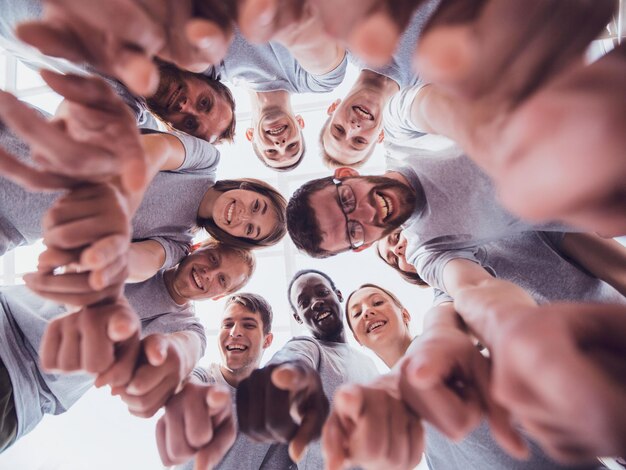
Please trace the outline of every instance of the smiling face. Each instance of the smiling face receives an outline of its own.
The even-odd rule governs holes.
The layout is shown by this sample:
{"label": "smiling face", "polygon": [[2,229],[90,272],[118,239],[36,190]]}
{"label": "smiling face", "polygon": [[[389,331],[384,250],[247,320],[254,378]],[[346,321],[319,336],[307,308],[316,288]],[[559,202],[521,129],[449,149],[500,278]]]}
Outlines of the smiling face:
{"label": "smiling face", "polygon": [[347,231],[346,219],[360,223],[363,227],[364,241],[363,247],[367,247],[401,225],[412,213],[415,203],[415,195],[409,187],[399,181],[386,177],[369,176],[342,178],[342,184],[350,187],[354,196],[354,210],[345,215],[340,206],[335,185],[330,185],[310,195],[309,204],[313,208],[322,236],[321,249],[334,253],[338,253],[350,249],[350,243]]}
{"label": "smiling face", "polygon": [[233,372],[246,368],[254,369],[258,367],[264,348],[268,347],[271,342],[270,335],[264,335],[261,316],[257,313],[252,312],[237,302],[229,304],[224,313],[219,332],[219,347],[223,365]]}
{"label": "smiling face", "polygon": [[283,168],[295,164],[300,158],[304,149],[303,138],[301,130],[304,126],[304,122],[301,116],[294,116],[279,108],[273,108],[265,111],[253,128],[249,128],[246,133],[248,140],[252,142],[263,161],[272,168]]}
{"label": "smiling face", "polygon": [[221,193],[213,205],[212,212],[212,219],[220,229],[236,237],[252,240],[265,240],[278,223],[278,218],[269,198],[254,191],[242,189],[234,189]]}
{"label": "smiling face", "polygon": [[336,337],[343,331],[343,324],[341,316],[341,300],[340,293],[333,290],[327,279],[316,273],[307,273],[297,278],[293,283],[290,294],[290,300],[298,315],[316,338],[323,340]]}
{"label": "smiling face", "polygon": [[376,248],[380,256],[388,265],[407,273],[416,273],[416,270],[414,266],[407,262],[405,255],[407,241],[400,229],[398,229],[379,240]]}
{"label": "smiling face", "polygon": [[345,165],[349,165],[360,162],[366,158],[374,146],[383,139],[382,124],[382,111],[384,104],[380,92],[376,93],[369,89],[363,89],[346,97],[343,101],[338,100],[329,107],[328,112],[330,118],[322,133],[321,139],[325,152],[336,161]]}
{"label": "smiling face", "polygon": [[398,341],[406,334],[410,318],[407,311],[401,308],[382,290],[374,287],[364,287],[352,294],[347,304],[348,319],[350,323],[355,337],[359,343],[378,354],[388,345]]}
{"label": "smiling face", "polygon": [[177,267],[174,274],[173,287],[176,293],[187,300],[199,300],[220,297],[240,288],[250,276],[250,268],[242,258],[234,252],[212,248],[204,248],[196,251],[187,256]]}
{"label": "smiling face", "polygon": [[148,100],[151,110],[174,128],[209,142],[215,142],[230,127],[234,116],[232,106],[225,97],[207,82],[208,78],[199,78],[197,74],[180,70],[169,65],[160,68],[160,82],[157,92]]}

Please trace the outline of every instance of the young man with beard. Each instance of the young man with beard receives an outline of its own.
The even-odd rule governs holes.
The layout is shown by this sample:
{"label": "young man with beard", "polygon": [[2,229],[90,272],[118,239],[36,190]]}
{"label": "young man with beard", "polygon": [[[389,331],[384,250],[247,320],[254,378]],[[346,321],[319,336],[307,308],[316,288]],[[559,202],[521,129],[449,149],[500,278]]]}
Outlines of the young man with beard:
{"label": "young man with beard", "polygon": [[301,336],[293,338],[270,360],[269,365],[252,373],[248,379],[240,383],[237,395],[237,410],[240,430],[257,440],[268,442],[289,442],[289,453],[292,459],[298,463],[298,468],[307,469],[323,468],[324,463],[322,457],[320,443],[311,441],[318,438],[336,389],[344,382],[352,381],[361,383],[374,378],[378,374],[373,361],[348,345],[341,313],[342,295],[328,275],[314,270],[305,270],[297,273],[292,280],[288,289],[288,297],[296,320],[305,324],[313,336]]}
{"label": "young man with beard", "polygon": [[361,71],[356,82],[343,100],[339,99],[332,103],[328,110],[329,117],[320,132],[320,144],[323,162],[330,168],[345,166],[358,167],[365,163],[371,156],[377,143],[383,142],[385,135],[383,128],[383,112],[388,102],[394,94],[405,87],[416,84],[419,79],[412,67],[412,57],[421,32],[439,4],[439,0],[429,0],[416,10],[407,28],[403,33],[391,62],[382,67],[372,68],[353,55],[349,57]]}
{"label": "young man with beard", "polygon": [[[204,74],[216,77],[247,89],[250,97],[252,112],[252,126],[246,130],[246,137],[252,144],[254,152],[266,166],[279,171],[292,170],[302,161],[305,149],[302,130],[305,124],[301,116],[294,114],[291,105],[291,94],[296,93],[325,93],[334,90],[343,80],[347,64],[344,49],[323,32],[319,18],[309,12],[297,23],[274,37],[271,43],[259,45],[251,44],[236,30],[228,52],[219,66],[209,68]],[[176,128],[197,136],[207,137],[199,116],[207,113],[222,115],[218,110],[213,111],[215,100],[209,96],[203,99],[200,85],[198,80],[170,65],[165,64],[160,67],[161,83],[155,96],[147,102],[156,113],[167,118]]]}
{"label": "young man with beard", "polygon": [[[30,292],[25,286],[3,287],[0,293],[0,334],[3,339],[0,343],[0,358],[8,380],[2,382],[11,389],[9,414],[13,419],[2,421],[2,433],[14,423],[15,430],[2,444],[9,445],[34,428],[46,413],[59,414],[68,410],[94,383],[94,376],[86,374],[58,374],[62,372],[94,371],[87,364],[101,363],[109,349],[117,351],[112,367],[97,376],[96,384],[111,384],[114,392],[126,402],[131,413],[143,417],[152,416],[174,392],[202,355],[206,344],[204,328],[195,315],[191,301],[210,298],[216,299],[238,289],[246,283],[255,268],[254,256],[247,251],[211,242],[193,252],[176,267],[162,271],[145,282],[125,285],[124,293],[129,302],[120,307],[95,307],[68,314],[66,307],[45,300],[36,294],[40,289],[48,298],[50,286],[42,279],[33,285],[35,293]],[[120,341],[110,336],[113,330],[128,322],[129,315],[118,316],[125,311],[136,312],[141,324],[141,336]],[[80,296],[81,283],[73,285],[73,295]],[[146,358],[134,364],[138,356]],[[3,384],[3,397],[7,389]],[[109,326],[102,329],[103,322]]]}
{"label": "young man with beard", "polygon": [[[189,382],[167,404],[165,414],[157,425],[157,443],[164,464],[170,466],[195,456],[195,459],[180,466],[180,470],[192,469],[195,461],[201,467],[210,455],[216,469],[278,469],[296,468],[290,459],[285,445],[254,442],[242,433],[236,433],[233,419],[235,397],[238,385],[258,368],[264,351],[271,345],[273,338],[271,331],[273,314],[270,305],[260,296],[250,293],[239,293],[229,298],[226,303],[218,337],[221,362],[212,364],[208,369],[196,368]],[[220,388],[227,390],[231,400],[226,398],[217,407],[212,400],[213,411],[207,410],[207,401],[216,399],[211,397]],[[207,442],[202,442],[202,429],[212,429],[213,418],[220,413],[218,427]]]}

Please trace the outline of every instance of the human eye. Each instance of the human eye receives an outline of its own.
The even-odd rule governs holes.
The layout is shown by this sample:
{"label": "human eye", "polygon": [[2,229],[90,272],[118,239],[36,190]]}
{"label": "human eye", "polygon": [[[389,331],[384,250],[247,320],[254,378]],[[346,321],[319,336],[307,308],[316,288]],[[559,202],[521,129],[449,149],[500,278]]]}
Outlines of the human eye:
{"label": "human eye", "polygon": [[345,134],[344,128],[342,126],[338,125],[334,125],[333,127],[337,134],[341,135]]}
{"label": "human eye", "polygon": [[278,152],[274,149],[267,149],[266,152],[266,154],[270,155],[274,155]]}
{"label": "human eye", "polygon": [[217,256],[214,254],[210,254],[209,257],[209,261],[213,266],[217,266],[219,264],[219,260]]}
{"label": "human eye", "polygon": [[212,105],[212,101],[206,96],[202,96],[198,99],[197,106],[197,107],[199,111],[205,111],[205,112],[211,109]]}
{"label": "human eye", "polygon": [[391,240],[394,245],[398,243],[400,236],[400,231],[397,231],[392,234],[392,238]]}
{"label": "human eye", "polygon": [[260,207],[260,203],[259,199],[256,199],[253,204],[252,209],[253,212],[258,212],[258,211]]}
{"label": "human eye", "polygon": [[383,304],[385,302],[381,299],[377,299],[373,301],[373,306],[379,306]]}
{"label": "human eye", "polygon": [[356,318],[360,316],[361,315],[361,311],[359,310],[354,310],[352,316],[354,318]]}
{"label": "human eye", "polygon": [[245,234],[249,237],[253,234],[254,228],[252,224],[247,224]]}
{"label": "human eye", "polygon": [[309,304],[309,303],[308,299],[300,299],[298,302],[298,306],[301,308],[306,308]]}
{"label": "human eye", "polygon": [[360,137],[356,137],[358,138],[355,138],[355,143],[362,145],[366,145],[367,143],[368,142],[364,139]]}
{"label": "human eye", "polygon": [[218,277],[218,279],[219,283],[222,288],[226,288],[227,286],[226,279],[224,275],[222,274],[221,273]]}
{"label": "human eye", "polygon": [[289,150],[293,150],[296,146],[298,144],[294,143],[292,143],[287,146],[288,151]]}
{"label": "human eye", "polygon": [[244,326],[246,329],[250,329],[251,330],[256,329],[256,324],[252,323],[245,323]]}
{"label": "human eye", "polygon": [[326,296],[330,295],[330,290],[326,289],[322,289],[321,291],[320,289],[319,295],[322,296]]}
{"label": "human eye", "polygon": [[228,329],[232,327],[233,323],[231,322],[223,322],[221,326],[222,329]]}

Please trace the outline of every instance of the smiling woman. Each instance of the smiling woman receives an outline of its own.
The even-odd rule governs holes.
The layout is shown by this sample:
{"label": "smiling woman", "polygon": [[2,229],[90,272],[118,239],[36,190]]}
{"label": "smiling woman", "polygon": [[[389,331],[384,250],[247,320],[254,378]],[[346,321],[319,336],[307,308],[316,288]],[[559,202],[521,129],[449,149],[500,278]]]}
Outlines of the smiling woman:
{"label": "smiling woman", "polygon": [[[276,244],[286,234],[286,200],[277,190],[270,185],[259,180],[247,178],[243,179],[218,181],[211,189],[210,199],[205,198],[199,212],[198,225],[204,228],[216,239],[233,246],[243,248],[255,248],[261,246],[270,246]],[[203,204],[205,208],[203,213]]]}

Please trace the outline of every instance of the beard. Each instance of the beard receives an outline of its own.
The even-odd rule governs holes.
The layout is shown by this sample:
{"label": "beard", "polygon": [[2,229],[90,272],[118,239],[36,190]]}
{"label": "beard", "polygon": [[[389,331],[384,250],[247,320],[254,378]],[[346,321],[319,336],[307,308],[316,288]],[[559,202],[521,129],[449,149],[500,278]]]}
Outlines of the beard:
{"label": "beard", "polygon": [[157,90],[154,95],[146,99],[146,102],[151,111],[158,116],[164,118],[169,112],[167,104],[168,95],[173,86],[182,86],[184,91],[186,89],[185,72],[181,70],[172,64],[159,60],[157,63],[159,70],[160,81]]}
{"label": "beard", "polygon": [[384,229],[383,235],[387,235],[402,225],[411,215],[415,209],[416,201],[416,197],[415,193],[411,187],[393,179],[383,176],[365,176],[365,180],[376,185],[369,191],[370,204],[376,208],[375,192],[391,192],[396,196],[399,207],[395,208],[394,212],[390,218],[379,223],[378,226]]}

